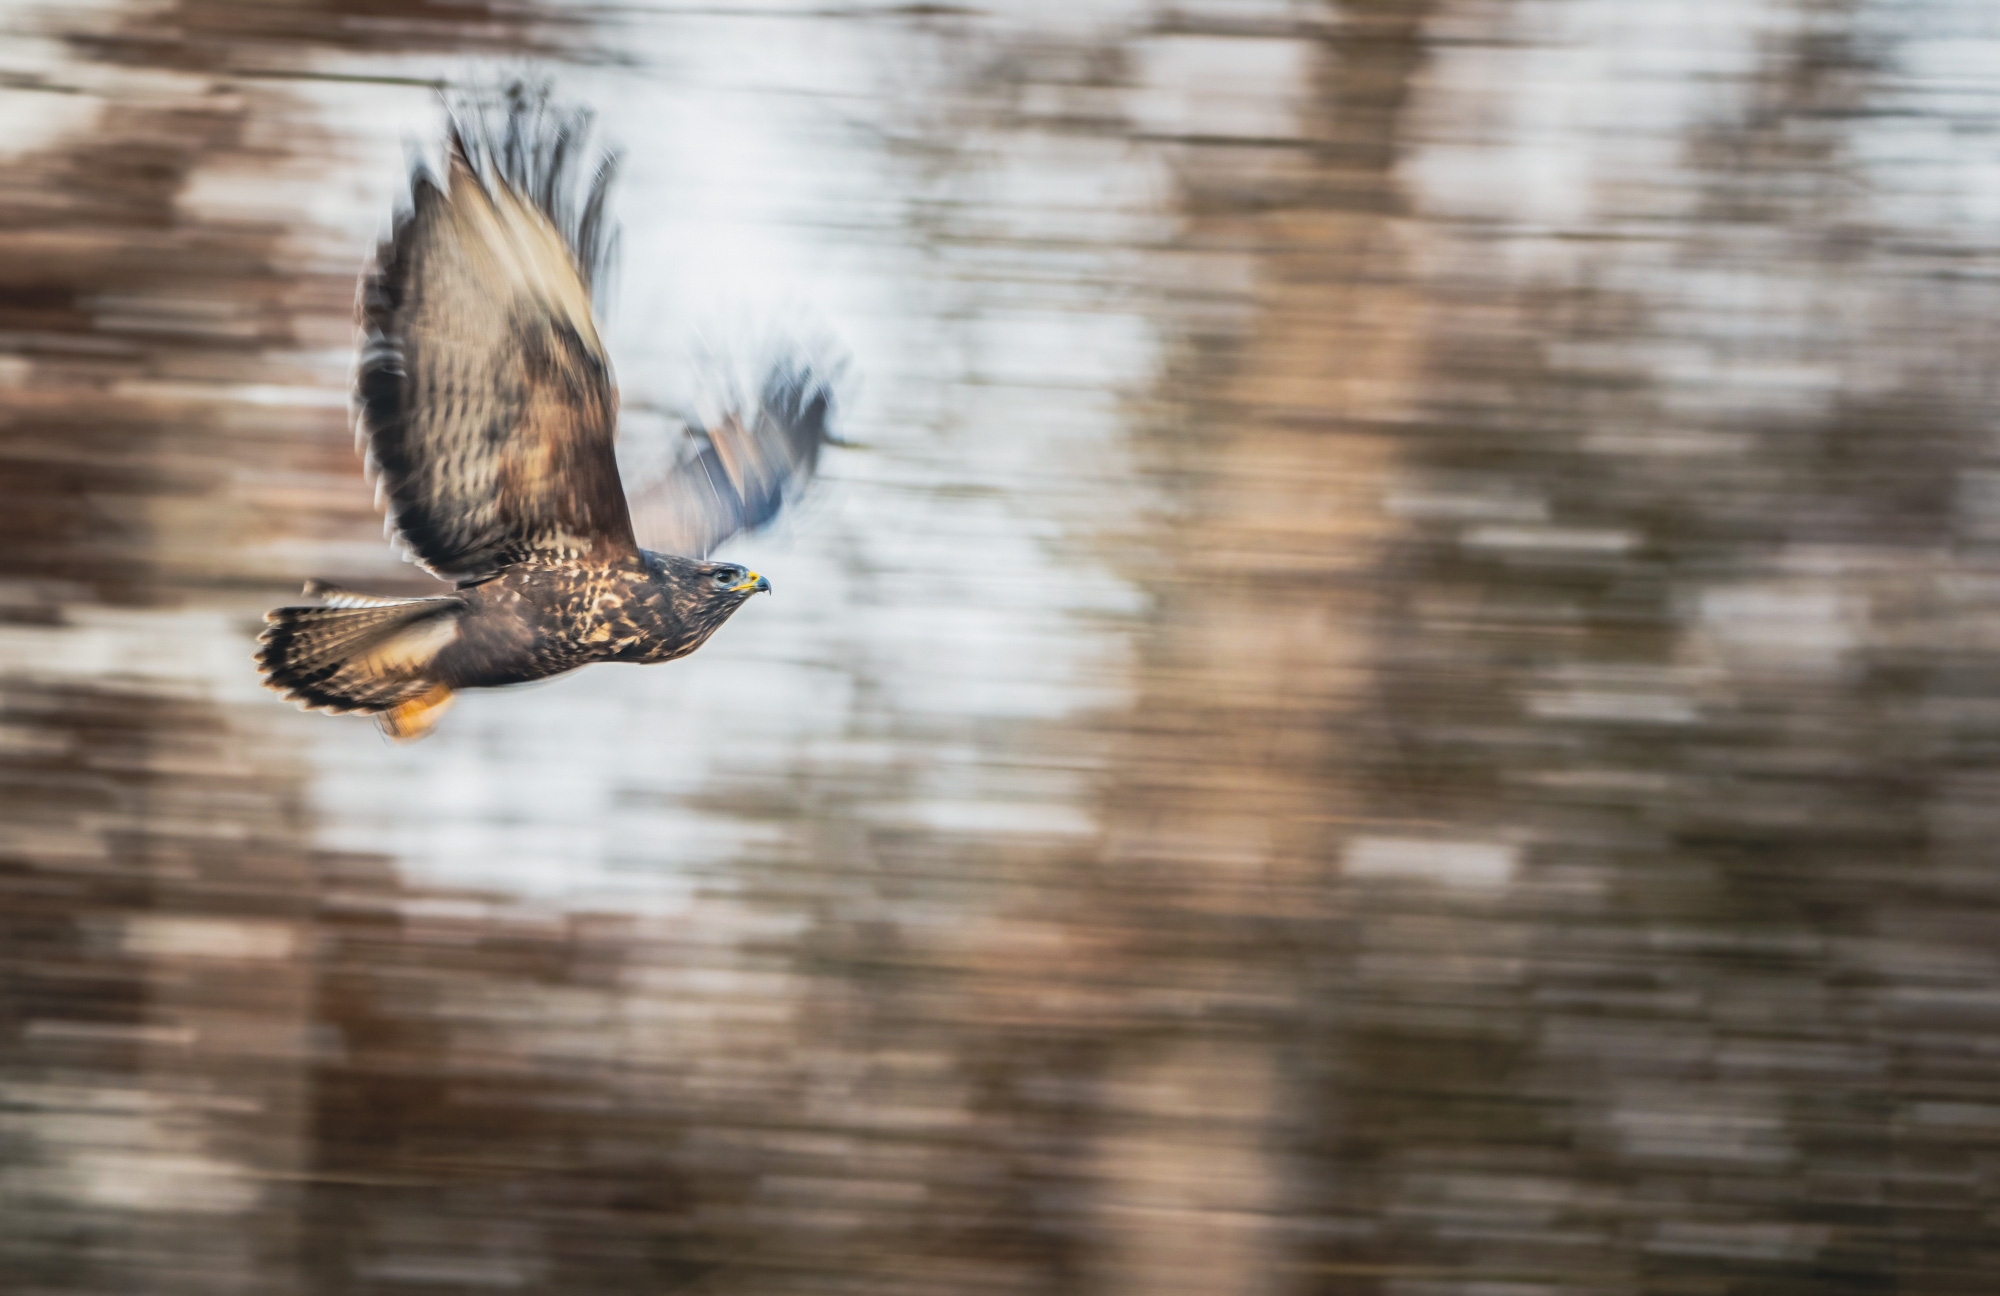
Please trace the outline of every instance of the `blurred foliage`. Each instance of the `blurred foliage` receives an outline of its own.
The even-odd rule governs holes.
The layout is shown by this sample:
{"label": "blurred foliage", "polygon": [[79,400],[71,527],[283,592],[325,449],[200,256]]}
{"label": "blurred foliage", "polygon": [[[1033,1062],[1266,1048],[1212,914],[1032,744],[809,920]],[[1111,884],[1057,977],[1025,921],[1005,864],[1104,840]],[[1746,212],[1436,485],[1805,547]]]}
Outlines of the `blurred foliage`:
{"label": "blurred foliage", "polygon": [[[20,1292],[1286,1292],[1485,1296],[1989,1290],[2000,1232],[1994,769],[2000,746],[2000,473],[1992,450],[1994,213],[1985,154],[2000,112],[2000,24],[1972,1],[1429,0],[847,9],[174,3],[9,13],[2,109],[17,124],[0,207],[0,920],[0,1270]],[[802,224],[861,259],[915,342],[900,352],[856,326],[872,404],[800,539],[826,592],[653,686],[615,671],[496,701],[454,739],[396,754],[256,695],[246,656],[258,613],[303,574],[394,582],[339,403],[361,229],[332,216],[392,140],[381,98],[531,52],[586,89],[606,66],[714,97],[718,121],[816,74],[810,117],[838,136]],[[778,719],[659,711],[680,677],[754,693]],[[624,877],[647,904],[558,897],[499,866],[525,852],[546,875]],[[708,743],[717,753],[693,792],[668,759]]]}

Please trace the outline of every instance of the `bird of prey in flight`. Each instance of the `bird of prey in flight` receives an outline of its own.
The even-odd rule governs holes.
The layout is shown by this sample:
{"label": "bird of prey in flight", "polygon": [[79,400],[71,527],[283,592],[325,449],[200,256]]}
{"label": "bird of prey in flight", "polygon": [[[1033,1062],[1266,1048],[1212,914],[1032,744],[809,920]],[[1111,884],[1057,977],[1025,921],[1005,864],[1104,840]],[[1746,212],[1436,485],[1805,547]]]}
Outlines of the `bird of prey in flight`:
{"label": "bird of prey in flight", "polygon": [[587,111],[558,109],[541,93],[515,85],[497,108],[453,114],[443,179],[417,164],[410,195],[360,288],[359,431],[392,528],[414,561],[453,587],[430,597],[377,598],[310,581],[305,592],[319,603],[270,611],[256,657],[266,685],[311,710],[370,713],[396,739],[425,736],[459,690],[535,681],[595,662],[659,663],[690,654],[768,581],[753,571],[707,557],[724,540],[767,523],[810,477],[829,434],[831,395],[825,376],[792,359],[773,366],[753,407],[703,426],[691,422],[673,466],[628,498],[613,451],[618,397],[591,301],[606,272],[610,235],[605,209],[615,158],[580,176]]}

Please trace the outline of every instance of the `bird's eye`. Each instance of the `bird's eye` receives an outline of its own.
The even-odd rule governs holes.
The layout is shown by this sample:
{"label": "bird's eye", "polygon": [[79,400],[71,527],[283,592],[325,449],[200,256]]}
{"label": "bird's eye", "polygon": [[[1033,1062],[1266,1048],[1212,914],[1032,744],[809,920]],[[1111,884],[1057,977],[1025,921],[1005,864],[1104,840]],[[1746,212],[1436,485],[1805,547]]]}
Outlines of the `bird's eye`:
{"label": "bird's eye", "polygon": [[725,569],[715,572],[713,578],[716,585],[725,587],[734,583],[736,578],[729,570]]}

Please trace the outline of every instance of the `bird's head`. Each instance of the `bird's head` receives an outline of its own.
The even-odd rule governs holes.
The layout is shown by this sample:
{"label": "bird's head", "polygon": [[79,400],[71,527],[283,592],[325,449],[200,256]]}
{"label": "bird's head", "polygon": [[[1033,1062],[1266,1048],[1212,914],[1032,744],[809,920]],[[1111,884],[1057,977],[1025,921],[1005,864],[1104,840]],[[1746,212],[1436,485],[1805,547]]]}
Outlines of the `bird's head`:
{"label": "bird's head", "polygon": [[676,642],[674,655],[691,651],[754,594],[771,590],[770,583],[760,575],[737,564],[696,560],[684,557],[648,552],[644,558],[653,578],[671,608],[673,618],[682,627],[683,637]]}
{"label": "bird's head", "polygon": [[708,598],[725,602],[732,608],[757,592],[770,592],[771,586],[766,578],[739,565],[724,563],[703,563],[697,565],[697,578]]}

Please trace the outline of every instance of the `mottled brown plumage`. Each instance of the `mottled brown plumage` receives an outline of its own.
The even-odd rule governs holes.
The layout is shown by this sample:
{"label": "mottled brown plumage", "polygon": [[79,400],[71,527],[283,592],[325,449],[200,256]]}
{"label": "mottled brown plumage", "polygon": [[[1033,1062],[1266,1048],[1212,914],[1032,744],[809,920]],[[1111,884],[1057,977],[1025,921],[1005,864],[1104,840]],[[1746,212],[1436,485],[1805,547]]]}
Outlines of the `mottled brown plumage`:
{"label": "mottled brown plumage", "polygon": [[617,393],[592,312],[591,282],[607,263],[608,159],[579,191],[574,172],[588,114],[553,110],[542,97],[515,86],[496,129],[479,109],[453,123],[444,181],[418,167],[410,199],[361,288],[363,350],[357,390],[362,437],[394,531],[415,561],[456,588],[431,599],[384,599],[310,583],[321,604],[273,609],[257,656],[266,684],[312,710],[372,713],[397,738],[426,734],[457,690],[533,681],[598,661],[661,662],[694,652],[766,580],[733,564],[705,561],[723,539],[766,523],[814,469],[828,430],[829,392],[809,368],[787,362],[774,368],[754,411],[688,430],[683,454],[641,497],[650,532],[687,557],[640,548],[614,453]]}

